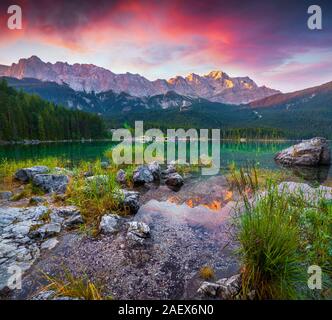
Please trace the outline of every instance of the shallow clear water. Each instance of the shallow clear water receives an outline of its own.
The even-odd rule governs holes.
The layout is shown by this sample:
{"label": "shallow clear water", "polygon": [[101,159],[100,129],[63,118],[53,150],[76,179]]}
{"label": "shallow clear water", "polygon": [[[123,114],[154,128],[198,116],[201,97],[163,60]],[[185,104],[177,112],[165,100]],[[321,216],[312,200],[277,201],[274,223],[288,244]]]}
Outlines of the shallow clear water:
{"label": "shallow clear water", "polygon": [[[105,152],[113,148],[117,144],[109,141],[94,141],[92,142],[45,143],[36,145],[12,145],[0,146],[0,159],[4,158],[20,160],[25,159],[38,159],[52,156],[68,160],[75,163],[81,160],[94,160],[98,158],[105,159]],[[227,168],[229,164],[233,162],[239,166],[243,166],[250,162],[254,162],[264,168],[279,168],[273,159],[275,153],[295,143],[294,141],[274,142],[251,141],[245,142],[222,141],[220,145],[221,163],[221,168]],[[332,171],[324,168],[324,175],[332,176]]]}

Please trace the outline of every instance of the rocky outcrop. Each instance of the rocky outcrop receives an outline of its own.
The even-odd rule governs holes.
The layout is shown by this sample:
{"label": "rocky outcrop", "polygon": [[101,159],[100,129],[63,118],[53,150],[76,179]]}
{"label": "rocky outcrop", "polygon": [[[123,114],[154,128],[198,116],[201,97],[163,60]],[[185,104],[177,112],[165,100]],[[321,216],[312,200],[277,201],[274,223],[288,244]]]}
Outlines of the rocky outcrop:
{"label": "rocky outcrop", "polygon": [[290,147],[276,154],[275,160],[283,165],[290,166],[309,166],[330,165],[331,161],[331,152],[328,143],[325,138],[316,137],[309,140],[305,140],[300,143]]}
{"label": "rocky outcrop", "polygon": [[45,174],[49,172],[49,168],[46,166],[36,166],[28,168],[23,168],[16,171],[14,175],[15,179],[16,179],[22,182],[26,183],[33,179],[34,176],[38,174]]}
{"label": "rocky outcrop", "polygon": [[83,220],[77,208],[72,206],[65,207],[51,208],[44,206],[37,206],[35,207],[23,208],[1,207],[0,210],[0,292],[4,289],[8,287],[8,281],[12,275],[10,268],[14,266],[19,267],[22,272],[28,270],[40,254],[40,250],[50,250],[56,246],[59,241],[53,237],[59,234],[62,229],[72,225],[71,220],[74,219],[76,224],[78,219]]}
{"label": "rocky outcrop", "polygon": [[38,174],[34,176],[32,181],[34,185],[40,188],[44,191],[48,193],[55,193],[62,194],[66,192],[68,183],[69,183],[69,178],[67,175],[45,174]]}
{"label": "rocky outcrop", "polygon": [[224,278],[219,280],[215,282],[203,282],[198,290],[198,293],[206,297],[211,297],[225,299],[235,299],[239,293],[241,289],[242,284],[241,275],[237,274],[229,278]]}
{"label": "rocky outcrop", "polygon": [[58,223],[50,223],[43,225],[37,229],[30,232],[29,233],[28,235],[30,238],[43,239],[49,238],[55,236],[59,234],[61,230],[61,225]]}

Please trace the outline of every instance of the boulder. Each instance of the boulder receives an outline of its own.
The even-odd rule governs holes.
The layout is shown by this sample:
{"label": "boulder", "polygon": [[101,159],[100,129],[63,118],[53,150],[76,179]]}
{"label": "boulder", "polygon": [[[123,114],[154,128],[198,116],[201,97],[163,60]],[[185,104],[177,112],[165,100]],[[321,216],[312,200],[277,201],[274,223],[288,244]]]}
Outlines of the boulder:
{"label": "boulder", "polygon": [[139,209],[140,205],[139,204],[139,193],[134,191],[122,190],[121,191],[123,198],[123,206],[126,208],[128,208],[131,214],[136,214]]}
{"label": "boulder", "polygon": [[184,180],[180,174],[176,173],[172,173],[167,176],[165,182],[168,186],[177,188],[181,187],[184,183]]}
{"label": "boulder", "polygon": [[310,166],[329,165],[331,162],[331,154],[329,146],[327,140],[323,138],[316,137],[309,140],[305,140],[300,143],[290,147],[276,154],[275,159],[278,162],[283,165],[290,166]]}
{"label": "boulder", "polygon": [[53,193],[53,192],[61,194],[65,193],[67,189],[67,186],[69,182],[69,177],[65,175],[45,174],[38,174],[33,177],[33,184],[48,193]]}
{"label": "boulder", "polygon": [[128,222],[128,226],[127,239],[135,243],[143,244],[143,243],[145,239],[150,237],[150,229],[148,225],[142,222],[132,221],[133,222]]}
{"label": "boulder", "polygon": [[99,229],[101,233],[106,234],[113,234],[118,232],[120,227],[121,217],[117,215],[113,214],[108,214],[103,216],[100,222]]}
{"label": "boulder", "polygon": [[150,183],[154,181],[154,177],[152,173],[147,166],[140,166],[134,171],[133,176],[133,180],[134,184],[139,185],[141,185],[145,183]]}
{"label": "boulder", "polygon": [[156,161],[151,162],[148,166],[148,168],[152,174],[155,181],[156,179],[156,181],[160,180],[161,173],[161,169],[159,163]]}
{"label": "boulder", "polygon": [[46,166],[35,166],[33,167],[20,169],[16,171],[16,172],[14,175],[15,179],[25,183],[28,182],[33,179],[34,176],[38,174],[45,174],[49,172],[49,168]]}
{"label": "boulder", "polygon": [[118,182],[122,184],[126,184],[126,172],[124,170],[120,169],[117,173],[116,179],[117,181]]}

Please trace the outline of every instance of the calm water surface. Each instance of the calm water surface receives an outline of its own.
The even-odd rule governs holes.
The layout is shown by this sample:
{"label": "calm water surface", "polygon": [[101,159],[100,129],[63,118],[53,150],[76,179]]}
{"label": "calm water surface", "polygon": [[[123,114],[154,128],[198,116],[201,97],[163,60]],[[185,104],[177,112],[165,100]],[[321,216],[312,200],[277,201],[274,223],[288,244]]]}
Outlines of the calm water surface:
{"label": "calm water surface", "polygon": [[[46,144],[30,145],[14,145],[0,146],[0,159],[6,158],[19,160],[28,159],[40,159],[46,157],[58,157],[76,163],[82,160],[91,161],[98,158],[105,159],[105,152],[113,148],[117,144],[109,141],[95,141],[91,142],[50,143]],[[220,146],[221,160],[221,167],[226,168],[230,163],[234,162],[239,166],[243,166],[250,162],[258,163],[260,167],[274,169],[279,167],[273,160],[275,153],[295,143],[294,141],[276,142],[269,142],[255,141],[245,142],[223,141]],[[332,176],[332,171],[325,168],[324,175]]]}

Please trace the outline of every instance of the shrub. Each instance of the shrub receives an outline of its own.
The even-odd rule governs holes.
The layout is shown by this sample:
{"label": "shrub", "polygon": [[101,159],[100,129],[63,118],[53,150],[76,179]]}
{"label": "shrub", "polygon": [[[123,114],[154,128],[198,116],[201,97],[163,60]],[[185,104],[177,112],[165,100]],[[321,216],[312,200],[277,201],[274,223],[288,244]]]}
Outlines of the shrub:
{"label": "shrub", "polygon": [[[332,229],[331,205],[322,200],[315,204],[307,201],[302,193],[290,193],[286,190],[278,190],[278,186],[270,182],[264,195],[256,196],[255,200],[245,199],[245,212],[240,216],[239,231],[240,252],[243,264],[243,280],[242,293],[245,298],[250,291],[255,290],[257,299],[285,299],[306,298],[314,296],[312,290],[308,290],[307,283],[308,276],[307,269],[309,265],[319,265],[324,271],[324,289],[328,288],[331,284]],[[317,296],[322,299],[324,290]]]}
{"label": "shrub", "polygon": [[215,276],[213,268],[212,268],[208,266],[204,266],[200,269],[199,274],[199,275],[202,279],[206,280],[210,280],[214,278]]}
{"label": "shrub", "polygon": [[53,277],[44,273],[44,278],[50,283],[42,290],[54,290],[57,296],[63,296],[81,299],[88,300],[108,300],[113,298],[110,296],[103,296],[102,291],[103,291],[101,286],[90,281],[87,276],[79,277],[75,276],[67,270],[62,277]]}

